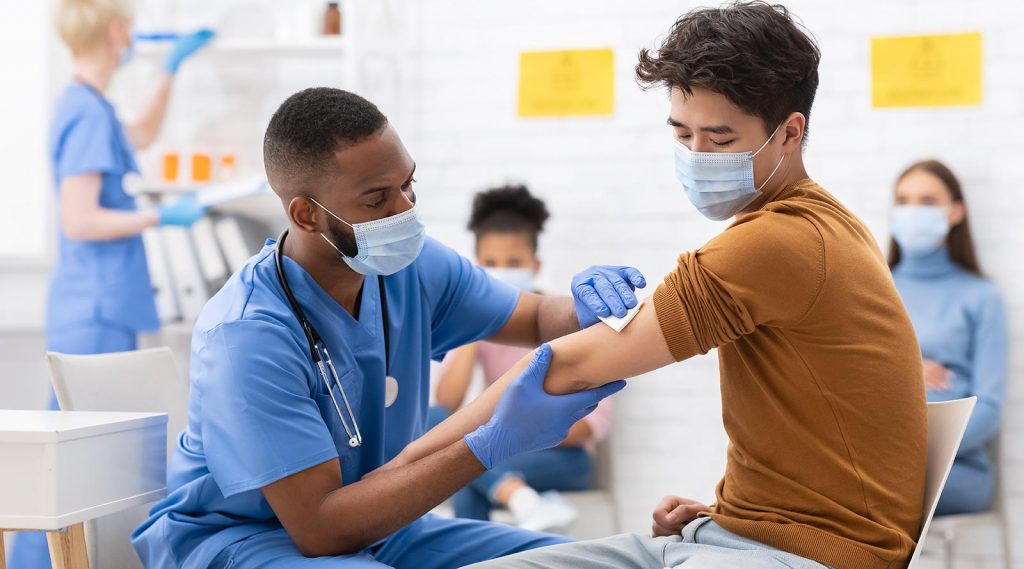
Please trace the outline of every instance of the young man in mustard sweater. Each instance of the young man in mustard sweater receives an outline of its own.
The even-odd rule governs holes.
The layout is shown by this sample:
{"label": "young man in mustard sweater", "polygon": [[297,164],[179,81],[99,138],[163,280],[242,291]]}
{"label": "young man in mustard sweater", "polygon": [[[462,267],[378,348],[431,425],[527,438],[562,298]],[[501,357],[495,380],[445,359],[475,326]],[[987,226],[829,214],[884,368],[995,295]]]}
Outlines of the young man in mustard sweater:
{"label": "young man in mustard sweater", "polygon": [[730,439],[727,466],[712,507],[668,496],[654,511],[653,536],[627,535],[549,547],[485,563],[479,567],[575,567],[608,568],[715,567],[884,569],[905,567],[921,523],[926,453],[926,409],[920,353],[913,330],[879,248],[864,224],[806,173],[801,154],[818,79],[819,49],[784,7],[746,1],[720,9],[697,9],[680,17],[656,53],[642,49],[636,75],[645,86],[667,86],[671,100],[669,115],[677,178],[694,206],[712,220],[736,219],[726,230],[697,250],[680,255],[677,266],[622,334],[601,325],[555,340],[522,361],[477,400],[405,450],[395,463],[412,461],[488,422],[504,390],[524,367],[547,368],[545,387],[551,393],[567,393],[644,373],[718,348],[724,423]]}

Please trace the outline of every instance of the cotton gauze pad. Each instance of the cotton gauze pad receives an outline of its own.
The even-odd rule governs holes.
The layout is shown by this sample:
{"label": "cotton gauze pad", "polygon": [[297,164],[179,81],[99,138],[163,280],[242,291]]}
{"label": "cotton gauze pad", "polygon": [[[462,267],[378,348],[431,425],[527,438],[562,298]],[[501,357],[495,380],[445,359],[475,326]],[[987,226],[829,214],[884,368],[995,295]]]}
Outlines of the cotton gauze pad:
{"label": "cotton gauze pad", "polygon": [[637,306],[627,311],[627,314],[623,317],[610,316],[606,317],[599,317],[600,320],[617,332],[621,332],[637,314],[643,304],[638,302]]}

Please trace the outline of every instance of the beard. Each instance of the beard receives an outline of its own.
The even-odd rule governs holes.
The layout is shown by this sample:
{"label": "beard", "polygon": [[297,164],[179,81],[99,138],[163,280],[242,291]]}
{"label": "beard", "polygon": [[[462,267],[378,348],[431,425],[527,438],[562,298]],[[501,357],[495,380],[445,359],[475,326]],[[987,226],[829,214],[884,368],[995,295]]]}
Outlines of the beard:
{"label": "beard", "polygon": [[334,244],[346,257],[354,257],[358,255],[358,246],[355,239],[354,233],[348,228],[343,229],[336,226],[333,220],[329,220],[327,226],[327,233]]}

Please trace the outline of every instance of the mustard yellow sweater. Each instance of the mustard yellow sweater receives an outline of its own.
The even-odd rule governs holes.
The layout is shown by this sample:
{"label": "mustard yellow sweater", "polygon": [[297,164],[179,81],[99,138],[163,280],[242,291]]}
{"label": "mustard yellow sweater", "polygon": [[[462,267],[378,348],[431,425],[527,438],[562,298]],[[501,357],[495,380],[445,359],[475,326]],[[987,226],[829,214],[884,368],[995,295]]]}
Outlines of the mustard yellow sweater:
{"label": "mustard yellow sweater", "polygon": [[833,567],[862,569],[905,568],[921,523],[926,454],[926,405],[921,356],[911,324],[877,244],[862,222],[815,182],[805,180],[763,198],[754,212],[740,215],[729,228],[695,252],[684,254],[653,296],[659,323],[677,361],[718,348],[724,425],[730,439],[726,472],[717,489],[717,502],[711,515],[726,530]]}

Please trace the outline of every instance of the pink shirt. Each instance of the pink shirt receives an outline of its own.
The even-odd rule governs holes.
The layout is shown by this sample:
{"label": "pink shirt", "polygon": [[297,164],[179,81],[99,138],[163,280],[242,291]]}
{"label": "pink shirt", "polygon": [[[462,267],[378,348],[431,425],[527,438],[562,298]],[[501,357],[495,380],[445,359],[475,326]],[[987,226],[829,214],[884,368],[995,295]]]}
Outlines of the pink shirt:
{"label": "pink shirt", "polygon": [[[527,348],[508,346],[487,342],[480,342],[477,351],[477,363],[481,366],[486,384],[489,387],[522,358],[528,354],[531,350]],[[606,398],[600,402],[595,410],[584,418],[591,430],[592,436],[584,445],[588,451],[594,452],[597,443],[607,438],[611,429],[614,410],[614,404],[611,398]],[[447,366],[450,362],[451,353],[445,359],[443,365]]]}

